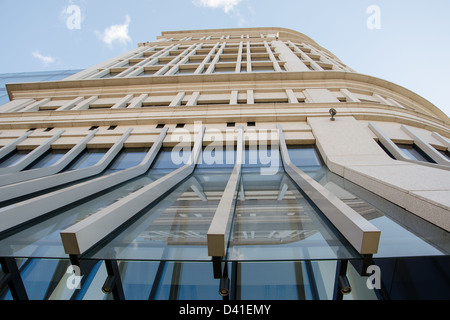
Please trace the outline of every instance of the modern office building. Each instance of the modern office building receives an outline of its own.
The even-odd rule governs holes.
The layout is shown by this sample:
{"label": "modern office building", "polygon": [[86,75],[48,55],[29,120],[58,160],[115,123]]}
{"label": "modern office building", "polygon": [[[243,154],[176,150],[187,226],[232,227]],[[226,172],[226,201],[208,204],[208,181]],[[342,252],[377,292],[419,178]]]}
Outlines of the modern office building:
{"label": "modern office building", "polygon": [[450,118],[421,96],[393,83],[356,72],[319,44],[299,32],[281,28],[244,28],[165,32],[153,42],[140,43],[136,49],[61,80],[7,84],[8,102],[0,106],[0,298],[5,299],[53,299],[57,300],[122,299],[132,300],[275,299],[289,300],[376,299],[450,299]]}

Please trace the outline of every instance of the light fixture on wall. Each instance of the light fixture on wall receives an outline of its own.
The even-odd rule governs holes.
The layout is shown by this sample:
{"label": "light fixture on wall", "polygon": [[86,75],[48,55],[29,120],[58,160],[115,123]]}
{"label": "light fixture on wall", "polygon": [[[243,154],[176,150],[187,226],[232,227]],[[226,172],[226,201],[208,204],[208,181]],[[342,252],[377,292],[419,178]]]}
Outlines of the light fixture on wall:
{"label": "light fixture on wall", "polygon": [[334,116],[337,114],[337,111],[333,108],[332,107],[329,111],[329,112],[331,116],[330,120],[332,121],[336,121],[335,120]]}

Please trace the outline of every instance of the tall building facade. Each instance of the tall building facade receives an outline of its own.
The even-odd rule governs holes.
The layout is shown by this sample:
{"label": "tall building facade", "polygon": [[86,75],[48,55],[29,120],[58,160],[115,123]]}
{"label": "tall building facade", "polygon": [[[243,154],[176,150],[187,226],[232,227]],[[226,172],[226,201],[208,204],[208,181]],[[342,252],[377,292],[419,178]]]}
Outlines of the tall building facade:
{"label": "tall building facade", "polygon": [[0,106],[0,298],[5,299],[49,299],[60,300],[101,299],[135,300],[262,299],[303,300],[362,299],[411,299],[450,298],[450,238],[450,118],[421,96],[393,83],[356,72],[310,38],[298,32],[281,28],[245,28],[164,32],[153,42],[140,43],[136,49],[59,81],[7,84],[10,101]]}

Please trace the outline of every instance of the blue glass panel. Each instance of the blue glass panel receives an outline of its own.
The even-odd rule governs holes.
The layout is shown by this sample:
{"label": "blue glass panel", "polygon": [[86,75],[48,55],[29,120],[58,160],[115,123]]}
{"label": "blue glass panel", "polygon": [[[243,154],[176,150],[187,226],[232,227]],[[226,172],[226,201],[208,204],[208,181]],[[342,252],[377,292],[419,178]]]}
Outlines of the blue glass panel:
{"label": "blue glass panel", "polygon": [[433,163],[435,162],[424,152],[415,145],[401,144],[397,144],[397,145],[410,159],[415,160]]}
{"label": "blue glass panel", "polygon": [[53,259],[55,260],[39,259],[26,259],[20,267],[21,276],[29,299],[32,300],[47,300],[63,276],[65,275],[67,268],[70,264],[69,260],[61,260]]}
{"label": "blue glass panel", "polygon": [[50,151],[46,153],[29,166],[25,169],[28,170],[42,168],[51,166],[60,160],[67,152],[67,150],[50,150]]}
{"label": "blue glass panel", "polygon": [[282,260],[331,259],[341,259],[357,257],[356,252],[328,221],[318,209],[309,202],[287,175],[283,172],[273,175],[264,175],[257,173],[242,173],[241,188],[236,206],[232,232],[228,253],[228,259],[235,261],[244,261],[267,260],[271,261]]}
{"label": "blue glass panel", "polygon": [[114,259],[127,260],[172,260],[209,261],[206,239],[206,235],[223,191],[228,181],[231,170],[207,172],[205,169],[199,172],[195,171],[193,175],[179,185],[163,199],[159,203],[144,210],[134,222],[121,231],[107,243],[103,244],[95,251],[90,254],[90,258],[99,259],[111,258],[111,254],[115,252]]}
{"label": "blue glass panel", "polygon": [[151,298],[157,300],[221,300],[222,298],[219,293],[220,280],[213,278],[212,266],[210,263],[182,262],[165,262],[163,272],[159,283]]}
{"label": "blue glass panel", "polygon": [[28,150],[15,150],[6,156],[0,159],[0,168],[3,168],[8,167],[13,165],[28,155],[30,151]]}
{"label": "blue glass panel", "polygon": [[181,167],[187,163],[191,154],[191,148],[179,148],[181,149],[173,148],[161,148],[160,152],[152,165],[152,170],[170,170],[176,169]]}
{"label": "blue glass panel", "polygon": [[89,167],[94,165],[105,155],[108,150],[109,149],[87,149],[66,167],[65,171],[81,169],[87,167]]}
{"label": "blue glass panel", "polygon": [[373,257],[394,257],[417,256],[428,256],[450,254],[450,233],[428,222],[369,191],[341,177],[326,170],[326,174],[316,180],[345,203],[371,223],[381,230],[381,234],[378,252]]}
{"label": "blue glass panel", "polygon": [[113,172],[122,170],[136,166],[140,164],[148,152],[148,148],[125,148],[120,153],[114,160],[107,170],[107,172]]}
{"label": "blue glass panel", "polygon": [[304,146],[289,146],[288,149],[289,155],[292,163],[300,168],[305,167],[318,167],[323,165],[322,161],[319,154],[316,149],[314,145],[306,145]]}
{"label": "blue glass panel", "polygon": [[305,262],[260,262],[256,263],[238,263],[237,274],[236,299],[249,300],[309,300],[313,298],[312,291],[312,286],[306,268]]}

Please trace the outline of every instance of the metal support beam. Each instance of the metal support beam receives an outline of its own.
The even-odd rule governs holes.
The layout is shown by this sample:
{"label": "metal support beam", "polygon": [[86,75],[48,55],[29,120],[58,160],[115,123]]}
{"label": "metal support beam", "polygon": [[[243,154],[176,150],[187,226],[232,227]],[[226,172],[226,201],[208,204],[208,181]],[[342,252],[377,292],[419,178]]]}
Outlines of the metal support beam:
{"label": "metal support beam", "polygon": [[450,166],[450,161],[444,157],[444,156],[428,143],[425,141],[410,128],[407,126],[403,125],[402,124],[401,129],[406,133],[414,140],[414,144],[415,144],[423,151],[434,161],[439,165]]}
{"label": "metal support beam", "polygon": [[161,147],[167,131],[167,127],[160,135],[140,164],[134,167],[107,175],[81,183],[37,197],[6,207],[0,209],[0,218],[2,222],[0,226],[0,231],[4,231],[40,217],[50,212],[90,196],[100,191],[105,190],[143,174],[149,169]]}
{"label": "metal support beam", "polygon": [[309,198],[321,211],[356,250],[361,254],[372,254],[377,252],[381,231],[330,192],[308,175],[291,163],[281,125],[277,125],[279,131],[280,147],[283,165],[286,172],[292,179],[304,192]]}
{"label": "metal support beam", "polygon": [[66,130],[60,130],[49,139],[42,144],[31,152],[25,157],[20,160],[13,165],[5,168],[0,169],[0,175],[14,172],[18,172],[24,169],[51,148],[51,144],[60,138],[60,137]]}
{"label": "metal support beam", "polygon": [[29,194],[52,187],[56,187],[66,183],[72,182],[93,176],[100,173],[106,169],[106,168],[120,151],[123,147],[123,145],[131,133],[132,129],[130,127],[122,136],[95,165],[77,170],[69,171],[48,176],[16,183],[11,185],[0,187],[0,201],[3,201]]}
{"label": "metal support beam", "polygon": [[217,257],[224,257],[226,254],[234,213],[235,206],[238,194],[241,174],[241,169],[244,150],[243,131],[243,126],[239,126],[238,129],[236,163],[228,181],[207,233],[208,256]]}
{"label": "metal support beam", "polygon": [[116,260],[105,260],[105,264],[107,271],[108,276],[103,286],[102,287],[102,291],[106,294],[113,294],[113,298],[118,301],[125,300],[125,296],[120,275],[120,271]]}
{"label": "metal support beam", "polygon": [[0,159],[7,155],[11,152],[16,149],[16,146],[27,138],[32,132],[33,131],[28,131],[13,141],[8,144],[4,146],[0,149]]}
{"label": "metal support beam", "polygon": [[86,145],[94,136],[98,129],[96,129],[90,133],[76,145],[60,159],[52,165],[47,167],[23,171],[22,172],[0,175],[0,186],[10,185],[16,183],[51,175],[57,173],[63,169],[85,149]]}
{"label": "metal support beam", "polygon": [[450,166],[448,165],[438,164],[421,161],[409,158],[396,144],[392,142],[392,140],[387,137],[380,128],[373,123],[369,121],[369,127],[375,134],[378,138],[380,142],[395,159],[401,161],[422,165],[437,168],[446,170],[450,170]]}
{"label": "metal support beam", "polygon": [[66,229],[60,233],[66,254],[83,254],[97,243],[120,227],[144,209],[161,198],[169,191],[190,175],[194,170],[201,153],[204,130],[205,129],[202,125],[196,136],[192,153],[189,162],[184,166],[121,199],[109,206],[104,208],[85,219]]}
{"label": "metal support beam", "polygon": [[0,263],[3,271],[5,275],[0,281],[0,292],[3,288],[3,286],[8,286],[15,301],[16,300],[28,300],[28,296],[15,260],[15,258],[9,257],[5,258],[0,258]]}
{"label": "metal support beam", "polygon": [[333,296],[333,300],[343,300],[343,296],[348,294],[352,291],[350,284],[346,275],[347,272],[348,260],[338,260],[337,263],[334,291]]}

